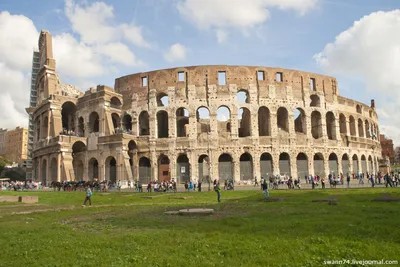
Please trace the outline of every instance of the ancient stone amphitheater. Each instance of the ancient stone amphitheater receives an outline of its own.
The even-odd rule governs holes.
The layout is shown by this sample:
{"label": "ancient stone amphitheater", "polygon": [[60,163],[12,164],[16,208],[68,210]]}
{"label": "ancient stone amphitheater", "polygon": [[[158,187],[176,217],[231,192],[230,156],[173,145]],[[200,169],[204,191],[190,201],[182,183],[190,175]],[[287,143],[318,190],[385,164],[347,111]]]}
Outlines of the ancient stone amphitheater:
{"label": "ancient stone amphitheater", "polygon": [[272,175],[288,175],[301,178],[309,174],[318,175],[377,172],[380,154],[378,119],[373,99],[370,106],[341,96],[335,78],[307,72],[258,66],[230,66],[222,65],[182,67],[134,74],[115,79],[115,89],[105,86],[98,86],[80,94],[72,87],[61,84],[56,72],[51,49],[51,34],[42,31],[39,43],[40,52],[42,56],[41,69],[37,77],[38,105],[28,109],[36,126],[33,154],[34,178],[42,181],[85,180],[95,179],[113,181],[139,180],[144,183],[153,180],[174,180],[180,183],[194,179],[206,181],[210,179],[245,181]]}

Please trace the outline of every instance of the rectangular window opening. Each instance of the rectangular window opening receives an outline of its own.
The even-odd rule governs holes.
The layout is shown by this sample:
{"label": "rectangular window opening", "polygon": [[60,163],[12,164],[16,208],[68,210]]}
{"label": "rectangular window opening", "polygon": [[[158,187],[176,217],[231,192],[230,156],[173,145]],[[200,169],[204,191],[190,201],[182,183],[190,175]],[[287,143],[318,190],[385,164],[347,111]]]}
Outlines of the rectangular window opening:
{"label": "rectangular window opening", "polygon": [[168,176],[168,171],[163,171],[163,176]]}
{"label": "rectangular window opening", "polygon": [[219,71],[218,74],[218,85],[226,85],[226,72],[224,71]]}
{"label": "rectangular window opening", "polygon": [[316,87],[315,78],[310,78],[310,87],[312,91],[316,91]]}
{"label": "rectangular window opening", "polygon": [[185,80],[185,73],[183,72],[178,72],[178,82],[184,82]]}
{"label": "rectangular window opening", "polygon": [[146,77],[142,77],[142,87],[147,86],[148,85],[148,81],[147,76]]}
{"label": "rectangular window opening", "polygon": [[276,82],[283,82],[283,73],[281,72],[277,72],[276,75]]}
{"label": "rectangular window opening", "polygon": [[258,80],[265,80],[265,75],[264,71],[259,71],[257,72]]}

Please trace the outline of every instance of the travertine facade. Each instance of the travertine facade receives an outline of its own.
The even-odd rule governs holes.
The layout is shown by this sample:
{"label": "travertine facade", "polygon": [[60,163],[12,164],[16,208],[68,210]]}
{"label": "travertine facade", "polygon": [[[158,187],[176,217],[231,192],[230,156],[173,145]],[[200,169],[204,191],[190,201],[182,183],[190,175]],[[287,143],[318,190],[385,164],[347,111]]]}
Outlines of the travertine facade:
{"label": "travertine facade", "polygon": [[2,151],[5,153],[0,153],[0,155],[13,162],[19,164],[17,165],[22,166],[27,158],[28,131],[28,129],[21,127],[17,127],[12,130],[0,129],[0,151]]}
{"label": "travertine facade", "polygon": [[[301,177],[308,174],[328,175],[328,173],[367,172],[377,172],[377,161],[381,156],[378,121],[374,100],[370,106],[339,96],[336,78],[305,72],[277,68],[238,66],[194,66],[155,71],[130,75],[116,79],[114,89],[102,85],[80,94],[71,87],[62,85],[56,74],[51,48],[51,34],[42,31],[39,44],[43,62],[36,83],[39,92],[38,107],[29,110],[33,115],[36,127],[33,157],[36,179],[44,181],[93,179],[106,180],[138,180],[143,181],[176,179],[179,183],[191,179],[225,179],[246,180],[280,174]],[[60,135],[63,128],[70,134]]]}

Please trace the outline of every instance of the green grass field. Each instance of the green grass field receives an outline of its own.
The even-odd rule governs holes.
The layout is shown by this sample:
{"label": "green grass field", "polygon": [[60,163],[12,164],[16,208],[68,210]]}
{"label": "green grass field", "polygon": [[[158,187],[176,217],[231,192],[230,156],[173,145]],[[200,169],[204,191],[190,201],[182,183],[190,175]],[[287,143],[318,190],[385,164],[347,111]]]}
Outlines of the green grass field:
{"label": "green grass field", "polygon": [[[0,195],[39,195],[39,204],[0,203],[0,266],[278,266],[324,266],[324,260],[400,260],[400,202],[383,203],[370,201],[384,194],[400,197],[400,189],[396,188],[299,191],[271,191],[271,196],[284,197],[282,202],[264,202],[260,191],[222,192],[222,203],[216,203],[216,192],[164,194],[152,199],[141,198],[149,194],[121,193],[102,194],[93,193],[93,207],[81,208],[85,194],[81,192],[33,192],[25,193],[0,191]],[[215,214],[206,216],[192,216],[164,215],[165,211],[194,207],[215,208]],[[335,194],[339,204],[313,203],[314,199],[325,198]],[[191,199],[174,199],[170,197],[191,195]]]}

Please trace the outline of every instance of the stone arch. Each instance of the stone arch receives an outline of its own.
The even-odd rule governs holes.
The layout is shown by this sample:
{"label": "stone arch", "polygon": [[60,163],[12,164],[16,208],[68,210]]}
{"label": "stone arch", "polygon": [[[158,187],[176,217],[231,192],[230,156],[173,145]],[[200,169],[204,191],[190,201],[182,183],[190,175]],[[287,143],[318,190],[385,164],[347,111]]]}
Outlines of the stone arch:
{"label": "stone arch", "polygon": [[158,93],[157,96],[157,106],[160,107],[168,107],[169,102],[169,98],[167,94],[165,93]]}
{"label": "stone arch", "polygon": [[177,157],[177,165],[176,175],[177,179],[180,183],[189,182],[191,181],[190,172],[190,164],[189,159],[186,154],[182,154]]}
{"label": "stone arch", "polygon": [[122,121],[123,125],[123,128],[124,130],[129,132],[132,131],[132,116],[128,114],[124,114]]}
{"label": "stone arch", "polygon": [[250,103],[250,96],[248,90],[242,89],[240,89],[236,94],[236,100],[239,105]]}
{"label": "stone arch", "polygon": [[366,138],[371,138],[371,134],[370,127],[368,120],[365,120],[365,134]]}
{"label": "stone arch", "polygon": [[72,149],[73,156],[77,154],[85,151],[86,149],[86,145],[81,141],[77,141],[73,144]]}
{"label": "stone arch", "polygon": [[352,136],[356,136],[356,124],[355,120],[353,116],[351,116],[349,117],[350,131],[350,135]]}
{"label": "stone arch", "polygon": [[373,173],[374,168],[373,167],[373,161],[371,155],[369,155],[368,160],[368,169],[369,173]]}
{"label": "stone arch", "polygon": [[352,157],[352,161],[353,171],[354,174],[358,174],[360,172],[358,162],[358,157],[355,153]]}
{"label": "stone arch", "polygon": [[277,123],[278,129],[283,130],[281,131],[289,132],[289,128],[288,113],[287,109],[283,107],[279,107],[277,111]]}
{"label": "stone arch", "polygon": [[165,110],[161,110],[157,112],[157,118],[158,134],[158,138],[168,138],[169,134],[169,127],[168,114]]}
{"label": "stone arch", "polygon": [[217,125],[218,134],[221,136],[225,136],[226,138],[227,134],[225,133],[230,133],[231,131],[231,114],[230,109],[226,106],[220,106],[217,110],[216,114],[217,116]]}
{"label": "stone arch", "polygon": [[231,155],[227,153],[224,153],[220,155],[218,159],[218,167],[219,181],[230,180],[234,178],[234,167],[233,160]]}
{"label": "stone arch", "polygon": [[41,180],[43,184],[46,184],[47,182],[47,161],[46,159],[42,159],[41,170]]}
{"label": "stone arch", "polygon": [[111,114],[112,122],[114,130],[115,132],[120,126],[120,117],[117,113],[113,113]]}
{"label": "stone arch", "polygon": [[106,170],[105,177],[106,175],[105,180],[112,182],[116,182],[117,180],[117,163],[116,159],[112,156],[108,156],[105,161],[105,168]]}
{"label": "stone arch", "polygon": [[368,170],[367,169],[367,163],[365,155],[362,155],[361,158],[361,169],[362,173],[366,174]]}
{"label": "stone arch", "polygon": [[360,114],[362,113],[362,108],[358,103],[356,106],[356,112]]}
{"label": "stone arch", "polygon": [[318,139],[322,137],[323,136],[322,125],[322,117],[320,112],[318,111],[313,111],[311,114],[311,129],[312,135],[314,139]]}
{"label": "stone arch", "polygon": [[97,159],[93,157],[93,158],[90,159],[88,163],[89,179],[89,180],[93,181],[94,179],[98,179],[99,177],[99,164]]}
{"label": "stone arch", "polygon": [[189,111],[185,108],[181,107],[176,110],[176,136],[179,137],[188,137],[189,135]]}
{"label": "stone arch", "polygon": [[273,175],[273,164],[272,155],[269,153],[263,153],[260,157],[260,171],[261,177],[265,178],[266,179],[271,176]]}
{"label": "stone arch", "polygon": [[296,108],[294,112],[294,118],[295,132],[297,133],[301,133],[306,134],[307,125],[306,122],[306,115],[303,109],[299,108]]}
{"label": "stone arch", "polygon": [[338,158],[336,154],[335,153],[331,153],[329,156],[328,161],[329,169],[329,173],[337,176],[339,175],[338,170]]}
{"label": "stone arch", "polygon": [[75,125],[76,109],[77,111],[76,105],[72,102],[68,101],[64,103],[63,104],[61,108],[62,126],[63,130],[71,131],[75,131]]}
{"label": "stone arch", "polygon": [[113,108],[120,109],[122,105],[122,104],[121,100],[117,97],[115,97],[115,96],[111,98],[110,101],[110,107]]}
{"label": "stone arch", "polygon": [[314,94],[312,95],[310,95],[310,107],[319,107],[321,106],[320,101],[320,97],[318,95]]}
{"label": "stone arch", "polygon": [[279,159],[279,163],[280,175],[286,175],[290,176],[291,173],[290,158],[289,154],[285,152],[284,152],[280,154]]}
{"label": "stone arch", "polygon": [[264,106],[263,106],[259,108],[258,113],[258,120],[259,136],[271,136],[271,119],[270,112],[268,108]]}
{"label": "stone arch", "polygon": [[348,175],[346,174],[350,174],[350,165],[348,153],[347,155],[346,153],[342,155],[342,163],[341,161],[342,169],[342,174],[346,176]]}
{"label": "stone arch", "polygon": [[253,159],[251,155],[247,151],[240,156],[240,180],[253,180]]}
{"label": "stone arch", "polygon": [[238,114],[238,126],[239,124],[238,133],[239,137],[246,137],[251,136],[251,114],[249,109],[245,108],[240,108]]}
{"label": "stone arch", "polygon": [[97,112],[92,112],[89,116],[89,129],[90,133],[95,133],[99,132],[99,116]]}
{"label": "stone arch", "polygon": [[199,181],[207,181],[210,183],[211,183],[210,170],[210,160],[208,155],[204,154],[203,154],[199,156],[198,160],[198,164],[199,176],[198,175]]}
{"label": "stone arch", "polygon": [[54,157],[53,157],[50,164],[51,168],[51,176],[49,180],[54,181],[58,181],[57,176],[58,178],[58,163],[56,158]]}
{"label": "stone arch", "polygon": [[139,160],[139,182],[143,184],[144,183],[146,184],[151,181],[151,163],[149,158],[145,157],[141,157]]}
{"label": "stone arch", "polygon": [[210,132],[210,113],[208,108],[203,106],[202,106],[198,108],[196,112],[197,128],[197,132],[200,133],[206,133]]}
{"label": "stone arch", "polygon": [[86,136],[85,135],[85,124],[84,119],[83,117],[79,117],[78,122],[78,135],[82,137]]}
{"label": "stone arch", "polygon": [[360,119],[358,119],[358,129],[359,137],[364,137],[364,130],[363,121]]}
{"label": "stone arch", "polygon": [[339,117],[340,133],[343,134],[347,134],[347,125],[346,118],[344,114],[340,113]]}
{"label": "stone arch", "polygon": [[169,181],[171,180],[169,168],[170,161],[167,155],[161,154],[158,160],[158,180],[161,181]]}
{"label": "stone arch", "polygon": [[150,134],[150,132],[149,115],[147,111],[142,111],[139,116],[139,135],[142,136],[146,136]]}
{"label": "stone arch", "polygon": [[326,113],[326,124],[327,136],[329,140],[336,140],[336,120],[334,115],[333,112],[330,111]]}
{"label": "stone arch", "polygon": [[301,152],[297,155],[296,160],[297,170],[297,174],[299,179],[303,178],[309,175],[308,162],[308,158],[306,154]]}
{"label": "stone arch", "polygon": [[314,171],[314,175],[319,175],[317,176],[324,177],[325,175],[325,169],[324,162],[324,158],[322,153],[315,153],[313,159]]}

